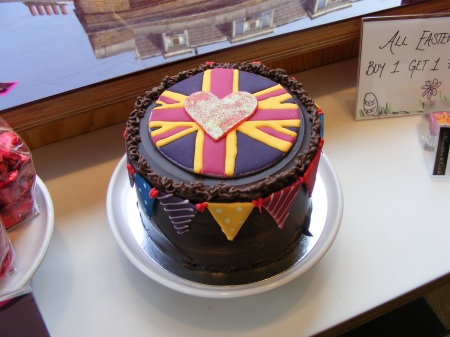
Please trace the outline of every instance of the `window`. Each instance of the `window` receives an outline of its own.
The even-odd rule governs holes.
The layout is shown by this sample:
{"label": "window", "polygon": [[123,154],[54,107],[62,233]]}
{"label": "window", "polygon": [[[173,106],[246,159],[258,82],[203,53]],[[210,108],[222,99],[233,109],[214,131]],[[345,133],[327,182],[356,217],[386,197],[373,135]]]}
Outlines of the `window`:
{"label": "window", "polygon": [[271,33],[273,30],[273,10],[269,10],[267,11],[261,12],[248,17],[244,17],[243,19],[233,21],[233,28],[231,37],[232,41],[236,41],[250,37],[267,33]]}

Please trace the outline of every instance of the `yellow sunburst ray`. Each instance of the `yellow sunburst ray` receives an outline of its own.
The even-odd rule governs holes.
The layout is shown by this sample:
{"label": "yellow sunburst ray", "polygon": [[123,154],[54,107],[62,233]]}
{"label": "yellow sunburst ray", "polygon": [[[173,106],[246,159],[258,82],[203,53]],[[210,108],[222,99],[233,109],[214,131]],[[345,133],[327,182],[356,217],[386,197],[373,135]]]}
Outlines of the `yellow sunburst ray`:
{"label": "yellow sunburst ray", "polygon": [[249,121],[245,122],[238,127],[237,130],[250,137],[269,146],[279,150],[285,152],[289,151],[292,146],[292,143],[273,136],[265,132],[260,130],[259,128],[264,127],[269,127],[278,131],[280,130],[285,134],[292,135],[296,136],[296,133],[291,134],[292,131],[284,128],[283,126],[298,127],[300,126],[300,120],[266,120],[264,121]]}
{"label": "yellow sunburst ray", "polygon": [[171,103],[167,103],[161,100],[157,100],[156,103],[160,105],[153,108],[155,110],[171,108],[184,108],[184,102],[188,96],[167,90],[166,89],[161,96],[175,101],[177,102]]}
{"label": "yellow sunburst ray", "polygon": [[197,124],[193,122],[172,122],[154,121],[149,123],[149,128],[158,128],[158,129],[151,131],[151,136],[155,137],[175,129],[179,127],[187,127],[187,128],[176,133],[170,136],[158,140],[155,144],[158,147],[162,147],[191,133],[195,132],[199,130],[199,128]]}

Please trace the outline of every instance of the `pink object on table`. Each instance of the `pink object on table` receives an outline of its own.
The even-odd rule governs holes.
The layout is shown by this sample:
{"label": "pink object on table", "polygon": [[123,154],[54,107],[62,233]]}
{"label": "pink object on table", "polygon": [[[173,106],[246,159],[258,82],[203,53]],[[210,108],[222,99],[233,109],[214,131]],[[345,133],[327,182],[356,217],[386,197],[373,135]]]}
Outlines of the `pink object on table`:
{"label": "pink object on table", "polygon": [[0,96],[3,96],[8,94],[18,83],[19,82],[0,82]]}

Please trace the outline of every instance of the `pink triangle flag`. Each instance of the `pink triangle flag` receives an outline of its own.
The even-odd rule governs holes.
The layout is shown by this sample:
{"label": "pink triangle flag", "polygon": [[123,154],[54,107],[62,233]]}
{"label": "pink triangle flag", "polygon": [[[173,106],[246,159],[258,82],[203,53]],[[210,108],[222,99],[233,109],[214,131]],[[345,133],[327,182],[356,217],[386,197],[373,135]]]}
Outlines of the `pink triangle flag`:
{"label": "pink triangle flag", "polygon": [[274,193],[263,199],[261,204],[272,217],[275,221],[281,230],[284,226],[287,218],[294,201],[298,193],[299,189],[303,182],[303,180],[299,178],[294,184]]}

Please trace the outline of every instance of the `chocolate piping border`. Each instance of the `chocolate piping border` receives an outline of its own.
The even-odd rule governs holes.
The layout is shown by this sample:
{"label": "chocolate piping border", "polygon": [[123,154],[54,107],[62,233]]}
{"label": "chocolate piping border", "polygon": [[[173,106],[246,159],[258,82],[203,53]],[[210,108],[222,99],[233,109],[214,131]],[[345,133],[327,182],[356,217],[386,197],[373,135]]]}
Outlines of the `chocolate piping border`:
{"label": "chocolate piping border", "polygon": [[[134,109],[131,113],[126,125],[125,139],[129,163],[133,166],[134,170],[144,178],[152,187],[198,202],[217,200],[254,200],[266,196],[294,183],[298,178],[302,176],[317,152],[319,146],[321,123],[314,102],[302,88],[302,84],[287,75],[283,69],[271,69],[260,63],[210,63],[202,64],[198,68],[181,72],[177,75],[165,77],[159,86],[147,91],[143,97],[138,97]],[[140,142],[139,129],[140,122],[145,113],[147,107],[155,101],[166,89],[179,82],[206,70],[215,68],[236,69],[266,77],[284,86],[305,105],[312,125],[309,147],[296,157],[294,166],[290,169],[267,178],[257,183],[241,188],[221,182],[214,186],[206,186],[199,182],[175,182],[170,178],[159,176],[148,164],[138,151],[138,143]]]}

